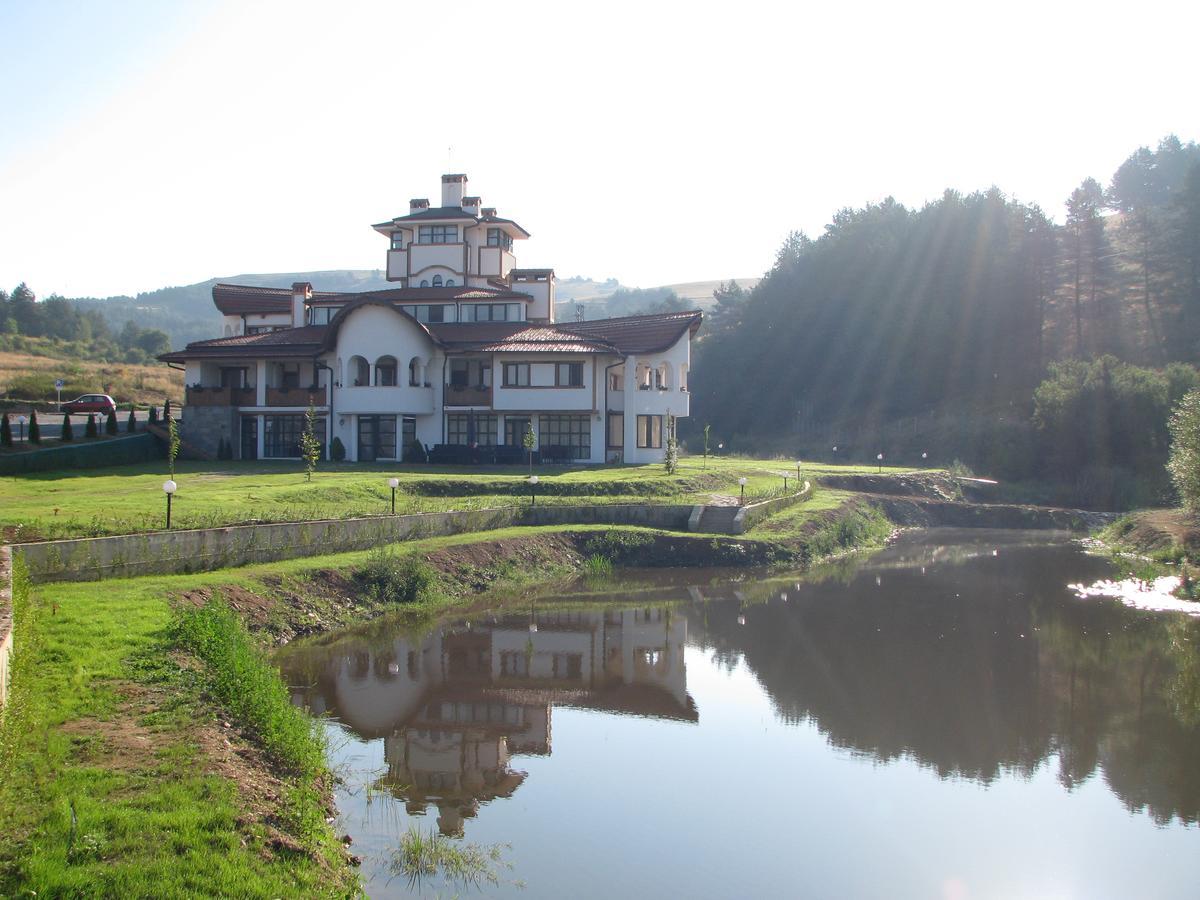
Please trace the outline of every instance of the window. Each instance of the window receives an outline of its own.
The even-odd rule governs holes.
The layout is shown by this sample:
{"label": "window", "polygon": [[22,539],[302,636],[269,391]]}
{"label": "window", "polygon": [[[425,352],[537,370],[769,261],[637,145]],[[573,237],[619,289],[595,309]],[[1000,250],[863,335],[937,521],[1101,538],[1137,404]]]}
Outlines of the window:
{"label": "window", "polygon": [[526,387],[530,386],[530,364],[526,363],[505,363],[503,366],[503,385],[506,387]]}
{"label": "window", "polygon": [[505,445],[512,447],[523,447],[523,438],[530,423],[530,419],[526,417],[505,416],[505,437],[504,441]]}
{"label": "window", "polygon": [[432,287],[441,287],[443,284],[443,278],[440,274],[433,276],[432,282]]}
{"label": "window", "polygon": [[637,448],[659,449],[662,447],[662,415],[637,415]]}
{"label": "window", "polygon": [[555,384],[559,387],[583,387],[583,363],[558,363],[555,367]]}
{"label": "window", "polygon": [[420,225],[418,231],[418,244],[435,244],[454,243],[458,241],[458,225]]}
{"label": "window", "polygon": [[456,413],[447,415],[446,422],[447,443],[468,446],[472,444],[483,447],[492,447],[496,445],[498,418],[494,415]]}
{"label": "window", "polygon": [[283,390],[298,389],[300,384],[300,368],[299,364],[281,364],[280,369],[280,386]]}
{"label": "window", "polygon": [[500,228],[487,228],[487,245],[490,247],[499,247],[505,250],[511,250],[513,241],[512,236]]}
{"label": "window", "polygon": [[396,230],[391,235],[391,249],[396,250],[400,250],[404,249],[404,235],[403,231]]}
{"label": "window", "polygon": [[452,278],[447,278],[444,284],[448,287],[455,286],[455,280]]}
{"label": "window", "polygon": [[[570,459],[590,459],[590,416],[549,415],[540,417],[539,428],[539,448],[544,454],[553,447]],[[549,455],[555,455],[552,450]]]}
{"label": "window", "polygon": [[397,363],[394,357],[386,356],[377,360],[375,370],[375,384],[378,386],[395,386],[397,383]]}
{"label": "window", "polygon": [[607,447],[610,449],[621,449],[623,446],[623,440],[624,420],[623,413],[609,413],[607,419]]}
{"label": "window", "polygon": [[429,282],[427,279],[423,279],[420,283],[420,287],[425,288],[425,287],[429,287]]}
{"label": "window", "polygon": [[288,329],[291,326],[281,325],[268,325],[264,326],[247,326],[244,332],[248,335],[269,333]]}
{"label": "window", "polygon": [[[299,439],[303,433],[305,415],[266,415],[264,419],[264,456],[268,458],[300,458]],[[314,429],[316,436],[321,444],[323,453],[326,426],[324,417],[317,417],[314,421]]]}
{"label": "window", "polygon": [[463,321],[522,321],[524,317],[522,311],[522,304],[515,303],[511,304],[474,304],[462,306]]}
{"label": "window", "polygon": [[414,357],[409,364],[409,386],[421,386],[420,375],[420,360]]}
{"label": "window", "polygon": [[666,390],[668,386],[667,379],[667,369],[666,364],[662,364],[654,370],[654,376],[655,388],[659,390]]}
{"label": "window", "polygon": [[613,372],[609,372],[609,391],[623,391],[624,378],[622,374]]}
{"label": "window", "polygon": [[450,362],[450,385],[454,387],[466,388],[469,382],[469,361],[465,359],[452,359]]}

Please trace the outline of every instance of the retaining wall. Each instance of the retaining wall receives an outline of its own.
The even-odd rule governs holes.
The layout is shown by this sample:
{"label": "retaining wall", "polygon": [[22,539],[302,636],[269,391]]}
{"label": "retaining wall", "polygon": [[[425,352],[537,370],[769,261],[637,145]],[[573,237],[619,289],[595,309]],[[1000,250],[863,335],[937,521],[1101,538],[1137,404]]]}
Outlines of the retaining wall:
{"label": "retaining wall", "polygon": [[734,518],[733,523],[732,534],[742,534],[749,530],[760,521],[783,509],[804,501],[811,497],[813,489],[811,483],[806,481],[802,490],[794,494],[752,504],[742,507]]}
{"label": "retaining wall", "polygon": [[13,646],[12,583],[11,552],[9,547],[3,545],[0,549],[0,708],[4,705],[7,699],[10,676],[10,664]]}
{"label": "retaining wall", "polygon": [[[161,458],[163,454],[154,436],[145,432],[97,440],[80,438],[78,442],[36,450],[10,454],[0,457],[0,475],[18,475],[53,470],[94,468],[132,464]],[[44,433],[50,429],[60,427],[60,422],[39,423]],[[80,434],[83,426],[75,425]],[[99,427],[105,427],[102,419]]]}

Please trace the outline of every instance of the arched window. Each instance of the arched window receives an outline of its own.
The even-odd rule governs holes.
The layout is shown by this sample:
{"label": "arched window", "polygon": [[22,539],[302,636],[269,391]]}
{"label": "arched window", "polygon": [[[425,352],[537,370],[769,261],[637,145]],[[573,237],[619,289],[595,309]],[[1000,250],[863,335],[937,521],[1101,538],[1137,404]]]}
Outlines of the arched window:
{"label": "arched window", "polygon": [[365,386],[370,384],[370,378],[369,365],[365,358],[358,356],[352,356],[349,362],[349,370],[348,375],[352,380],[353,386]]}
{"label": "arched window", "polygon": [[441,287],[443,284],[443,279],[441,275],[434,275],[432,281],[432,287]]}
{"label": "arched window", "polygon": [[668,366],[665,362],[659,364],[655,370],[655,387],[659,390],[668,390]]}
{"label": "arched window", "polygon": [[429,287],[429,282],[427,279],[423,279],[420,283],[420,287],[425,288],[425,287]]}
{"label": "arched window", "polygon": [[413,357],[409,364],[409,386],[421,386],[421,375],[422,359],[418,357]]}
{"label": "arched window", "polygon": [[395,386],[397,383],[397,362],[394,356],[386,355],[381,357],[376,361],[375,368],[375,384],[378,386]]}
{"label": "arched window", "polygon": [[688,365],[682,362],[679,366],[679,390],[682,392],[688,392]]}
{"label": "arched window", "polygon": [[455,286],[455,280],[452,278],[450,278],[445,280],[445,286]]}
{"label": "arched window", "polygon": [[650,390],[651,386],[651,371],[649,366],[645,364],[640,363],[636,366],[635,373],[635,379],[638,390]]}

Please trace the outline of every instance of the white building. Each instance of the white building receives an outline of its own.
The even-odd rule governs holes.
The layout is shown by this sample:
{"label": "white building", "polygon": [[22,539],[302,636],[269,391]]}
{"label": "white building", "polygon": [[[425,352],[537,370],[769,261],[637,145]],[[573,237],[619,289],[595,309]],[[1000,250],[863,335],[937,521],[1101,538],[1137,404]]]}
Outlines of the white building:
{"label": "white building", "polygon": [[523,461],[522,436],[532,426],[542,461],[647,463],[662,460],[674,418],[689,415],[688,375],[691,339],[701,324],[700,311],[562,323],[555,322],[554,270],[516,268],[513,245],[530,234],[466,192],[466,175],[443,175],[441,206],[431,208],[427,199],[412,199],[408,213],[372,227],[389,240],[386,271],[395,288],[356,294],[314,291],[309,283],[296,283],[291,290],[220,284],[213,288],[213,301],[223,316],[223,335],[159,357],[185,368],[187,389],[181,430],[186,441],[214,453],[223,437],[241,459],[297,457],[304,410],[314,405],[329,457],[333,439],[338,437],[349,461],[433,459],[452,463]]}

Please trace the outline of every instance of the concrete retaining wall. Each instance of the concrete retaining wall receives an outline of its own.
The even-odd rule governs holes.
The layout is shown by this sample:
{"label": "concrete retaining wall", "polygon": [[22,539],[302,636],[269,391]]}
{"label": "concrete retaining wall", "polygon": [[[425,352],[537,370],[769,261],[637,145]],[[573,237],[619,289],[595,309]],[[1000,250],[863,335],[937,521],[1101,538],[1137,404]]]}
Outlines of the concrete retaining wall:
{"label": "concrete retaining wall", "polygon": [[734,519],[732,533],[737,534],[743,534],[763,519],[778,512],[783,509],[804,501],[811,497],[813,489],[811,483],[806,481],[802,490],[795,494],[747,505],[741,508]]}
{"label": "concrete retaining wall", "polygon": [[[0,475],[18,475],[44,471],[125,465],[162,458],[163,453],[154,437],[144,432],[96,441],[81,438],[75,443],[7,455],[0,459]],[[60,423],[40,423],[44,432],[59,428]],[[76,425],[76,429],[81,435],[83,427]],[[102,420],[99,427],[105,427]]]}
{"label": "concrete retaining wall", "polygon": [[7,699],[10,676],[10,663],[13,647],[12,585],[11,552],[9,547],[4,546],[0,548],[0,708],[4,705]]}
{"label": "concrete retaining wall", "polygon": [[689,518],[695,508],[690,505],[607,504],[582,506],[543,506],[523,509],[519,525],[571,525],[594,524],[637,526],[682,531],[687,530]]}

